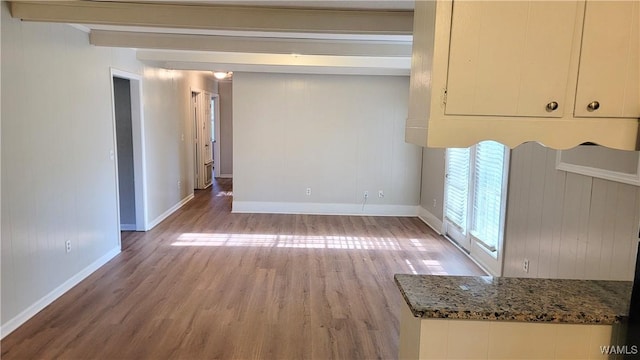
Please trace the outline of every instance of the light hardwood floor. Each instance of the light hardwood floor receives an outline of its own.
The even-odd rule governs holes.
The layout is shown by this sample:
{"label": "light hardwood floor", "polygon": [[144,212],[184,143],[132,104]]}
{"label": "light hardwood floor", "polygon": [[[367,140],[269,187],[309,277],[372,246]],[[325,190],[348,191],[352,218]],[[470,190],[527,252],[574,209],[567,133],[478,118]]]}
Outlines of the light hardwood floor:
{"label": "light hardwood floor", "polygon": [[482,271],[455,248],[416,218],[248,214],[231,214],[231,180],[219,180],[210,190],[196,191],[196,198],[148,233],[122,233],[123,252],[0,342],[2,359],[237,359],[397,359],[400,308],[404,303],[393,281],[394,273],[482,275]]}

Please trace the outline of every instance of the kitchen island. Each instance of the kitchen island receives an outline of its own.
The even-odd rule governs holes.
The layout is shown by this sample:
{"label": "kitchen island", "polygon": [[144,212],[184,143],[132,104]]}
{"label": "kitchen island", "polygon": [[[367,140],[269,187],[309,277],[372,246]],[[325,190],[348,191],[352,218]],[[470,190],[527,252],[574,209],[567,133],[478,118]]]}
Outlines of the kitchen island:
{"label": "kitchen island", "polygon": [[[624,346],[625,331],[624,326],[628,313],[632,282],[608,281],[483,277],[412,275],[398,274],[394,277],[407,305],[402,308],[400,338],[400,359],[488,358],[492,359],[533,358],[548,359],[557,358],[561,359],[574,358],[578,359],[609,358],[606,352],[612,352],[605,346],[617,345]],[[630,344],[625,348],[614,348],[614,353],[635,351]]]}

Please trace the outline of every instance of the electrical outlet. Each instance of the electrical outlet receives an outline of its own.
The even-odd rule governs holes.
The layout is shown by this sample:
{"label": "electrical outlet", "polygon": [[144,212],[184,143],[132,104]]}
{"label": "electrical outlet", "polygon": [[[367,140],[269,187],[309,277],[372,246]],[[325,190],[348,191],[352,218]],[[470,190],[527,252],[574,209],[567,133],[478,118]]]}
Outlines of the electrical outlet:
{"label": "electrical outlet", "polygon": [[378,198],[384,198],[384,194],[383,190],[379,190],[378,193]]}
{"label": "electrical outlet", "polygon": [[369,195],[368,191],[364,191],[364,195],[363,195],[365,199],[367,199]]}
{"label": "electrical outlet", "polygon": [[71,241],[69,240],[68,239],[65,243],[65,247],[66,253],[72,252],[71,251]]}
{"label": "electrical outlet", "polygon": [[310,196],[312,192],[312,190],[309,186],[307,189],[306,187],[306,196]]}
{"label": "electrical outlet", "polygon": [[177,184],[178,189],[181,189],[181,181],[179,180],[178,179]]}
{"label": "electrical outlet", "polygon": [[527,274],[529,271],[529,260],[525,258],[523,262],[523,269]]}
{"label": "electrical outlet", "polygon": [[432,207],[435,208],[436,208],[437,204],[437,200],[435,199],[433,199],[433,203]]}

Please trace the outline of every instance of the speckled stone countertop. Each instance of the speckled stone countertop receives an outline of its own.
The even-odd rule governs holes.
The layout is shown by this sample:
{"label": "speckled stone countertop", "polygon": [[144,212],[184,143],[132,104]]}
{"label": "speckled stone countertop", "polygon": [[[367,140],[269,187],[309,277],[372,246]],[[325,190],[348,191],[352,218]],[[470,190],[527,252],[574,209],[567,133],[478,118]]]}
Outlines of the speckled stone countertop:
{"label": "speckled stone countertop", "polygon": [[395,281],[414,316],[422,318],[441,318],[452,319],[571,323],[578,324],[611,324],[627,321],[632,282],[606,281],[512,278],[481,276],[444,276],[395,274]]}

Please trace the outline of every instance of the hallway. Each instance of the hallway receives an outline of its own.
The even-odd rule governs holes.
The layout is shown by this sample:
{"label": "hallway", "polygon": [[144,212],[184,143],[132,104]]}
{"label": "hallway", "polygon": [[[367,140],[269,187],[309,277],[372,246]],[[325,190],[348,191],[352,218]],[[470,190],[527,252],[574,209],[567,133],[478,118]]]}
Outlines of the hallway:
{"label": "hallway", "polygon": [[2,341],[2,359],[46,358],[101,359],[161,359],[166,358],[213,359],[265,359],[338,358],[342,359],[397,358],[400,307],[405,305],[392,279],[395,273],[482,275],[482,271],[447,241],[434,233],[417,218],[248,214],[231,214],[232,179],[217,179],[211,188],[195,192],[195,198],[151,231],[122,233],[122,253],[30,320]]}

